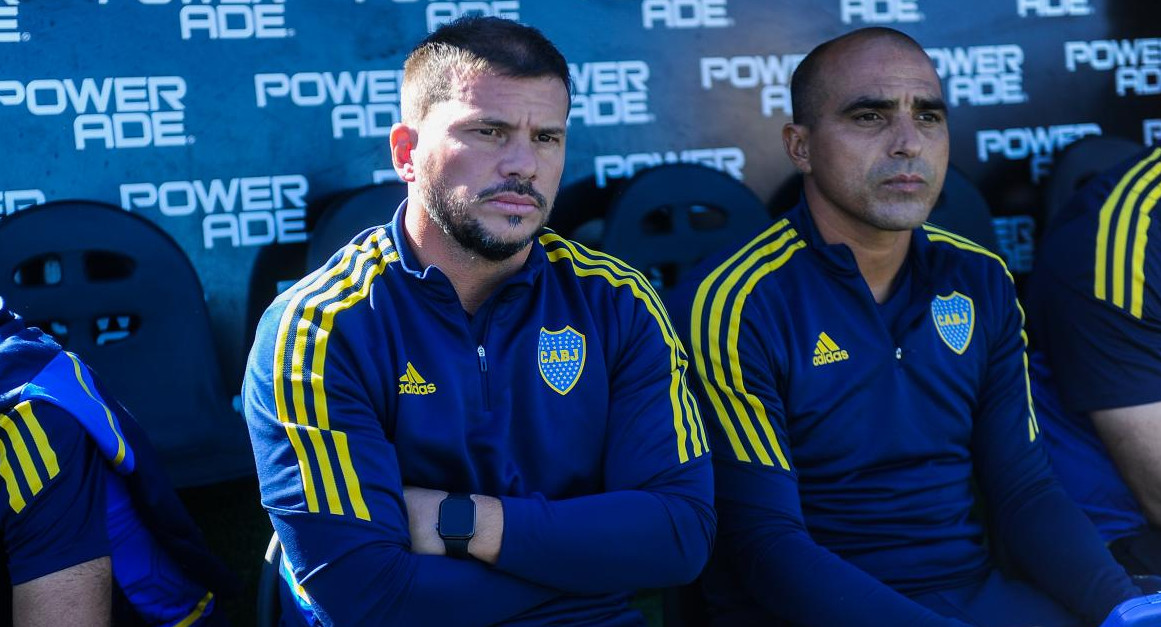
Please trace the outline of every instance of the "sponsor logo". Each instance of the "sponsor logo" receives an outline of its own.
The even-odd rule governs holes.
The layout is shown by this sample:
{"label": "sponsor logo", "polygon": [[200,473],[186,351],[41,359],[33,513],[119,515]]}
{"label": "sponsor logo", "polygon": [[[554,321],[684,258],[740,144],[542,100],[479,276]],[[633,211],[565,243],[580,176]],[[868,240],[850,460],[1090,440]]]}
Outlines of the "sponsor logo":
{"label": "sponsor logo", "polygon": [[624,155],[599,155],[594,158],[595,181],[598,188],[606,187],[610,179],[629,178],[639,170],[667,163],[698,163],[724,172],[741,181],[743,177],[742,170],[745,164],[745,153],[737,147],[691,149],[676,151],[637,153]]}
{"label": "sponsor logo", "polygon": [[426,16],[428,33],[433,32],[441,26],[465,15],[478,15],[499,17],[519,21],[520,4],[518,0],[494,0],[492,1],[435,2],[429,2],[426,8]]}
{"label": "sponsor logo", "polygon": [[1116,92],[1118,96],[1139,95],[1161,95],[1161,38],[1148,39],[1120,40],[1069,41],[1064,44],[1066,68],[1071,72],[1077,72],[1083,65],[1097,71],[1114,71]]}
{"label": "sponsor logo", "polygon": [[573,388],[583,372],[586,354],[586,343],[585,336],[569,326],[557,331],[549,331],[542,327],[539,332],[537,359],[539,370],[545,383],[555,391],[562,395],[566,395]]}
{"label": "sponsor logo", "polygon": [[[249,39],[281,39],[295,36],[295,29],[286,27],[286,13],[285,0],[137,0],[143,5],[180,5],[178,19],[181,38],[185,40],[197,39],[226,40]],[[108,4],[108,0],[99,0],[100,5]]]}
{"label": "sponsor logo", "polygon": [[727,15],[727,0],[643,0],[642,5],[642,24],[645,29],[652,29],[658,24],[666,28],[675,29],[720,28],[734,26],[734,20]]}
{"label": "sponsor logo", "polygon": [[1039,17],[1060,17],[1087,16],[1093,13],[1088,0],[1017,0],[1017,12],[1020,17],[1034,16]]}
{"label": "sponsor logo", "polygon": [[948,102],[954,106],[966,103],[975,106],[1014,104],[1026,102],[1028,98],[1023,89],[1022,63],[1025,57],[1023,49],[1019,45],[1008,44],[947,48],[933,48],[925,50],[931,58],[940,78],[946,81]]}
{"label": "sponsor logo", "polygon": [[1146,119],[1142,121],[1143,133],[1143,143],[1147,146],[1161,146],[1161,119]]}
{"label": "sponsor logo", "polygon": [[761,87],[759,96],[760,110],[763,116],[771,118],[776,112],[789,116],[792,112],[792,108],[789,84],[794,71],[805,56],[804,54],[788,54],[784,55],[719,57],[706,57],[699,60],[701,86],[705,90],[711,90],[716,82],[725,82],[737,89],[750,89]]}
{"label": "sponsor logo", "polygon": [[638,125],[654,122],[655,116],[648,109],[648,89],[647,82],[650,76],[650,67],[646,62],[639,60],[589,62],[577,65],[570,63],[569,67],[575,90],[568,122],[579,121],[586,126]]}
{"label": "sponsor logo", "polygon": [[931,311],[937,332],[946,345],[957,354],[963,355],[970,344],[974,328],[974,303],[971,298],[954,290],[949,296],[937,296],[932,300]]}
{"label": "sponsor logo", "polygon": [[1009,269],[1016,273],[1026,273],[1031,272],[1035,249],[1034,243],[1035,231],[1035,221],[1031,216],[1023,215],[1018,215],[993,219],[993,225],[997,238],[998,244]]}
{"label": "sponsor logo", "polygon": [[827,333],[823,332],[819,334],[812,361],[814,367],[818,367],[850,359],[847,351],[842,349],[831,339]]}
{"label": "sponsor logo", "polygon": [[435,393],[437,388],[434,383],[429,383],[420,375],[409,360],[406,365],[405,372],[399,379],[398,395],[426,395]]}
{"label": "sponsor logo", "polygon": [[0,44],[7,43],[17,43],[29,40],[31,37],[29,33],[20,31],[19,22],[19,0],[0,0]]}
{"label": "sponsor logo", "polygon": [[368,70],[355,72],[301,72],[293,74],[275,73],[254,74],[256,106],[262,108],[273,106],[275,100],[289,99],[295,107],[330,107],[332,135],[333,139],[342,139],[351,133],[359,137],[387,137],[393,124],[400,121],[400,86],[403,78],[401,70]]}
{"label": "sponsor logo", "polygon": [[1054,153],[1081,138],[1090,135],[1100,135],[1103,129],[1093,122],[1045,127],[1027,127],[1004,129],[987,129],[976,132],[977,156],[980,162],[986,162],[991,155],[1000,155],[1009,160],[1029,159],[1030,175],[1032,183],[1037,183],[1051,171]]}
{"label": "sponsor logo", "polygon": [[178,219],[202,215],[203,242],[205,249],[211,249],[222,244],[232,247],[262,246],[267,244],[304,242],[307,237],[305,222],[306,195],[310,189],[306,177],[299,174],[188,181],[168,181],[160,183],[125,183],[120,186],[121,207],[129,211],[158,210],[163,217]]}
{"label": "sponsor logo", "polygon": [[42,190],[36,189],[29,189],[25,190],[16,190],[0,191],[0,217],[14,213],[34,205],[45,203],[46,198]]}
{"label": "sponsor logo", "polygon": [[917,0],[840,0],[840,14],[843,24],[851,24],[857,21],[868,24],[909,23],[919,22],[924,19],[924,15],[919,11]]}
{"label": "sponsor logo", "polygon": [[111,149],[183,146],[194,141],[185,134],[183,100],[187,90],[185,79],[177,76],[149,76],[145,77],[123,77],[70,79],[35,79],[25,83],[12,80],[0,80],[0,106],[22,106],[36,116],[75,115],[73,128],[76,150],[84,150],[93,145]]}

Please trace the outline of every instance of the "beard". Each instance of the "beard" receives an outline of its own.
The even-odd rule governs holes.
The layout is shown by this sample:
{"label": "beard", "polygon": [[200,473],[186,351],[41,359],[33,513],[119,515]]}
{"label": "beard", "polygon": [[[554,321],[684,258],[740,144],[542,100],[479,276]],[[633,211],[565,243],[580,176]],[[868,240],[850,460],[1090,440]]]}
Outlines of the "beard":
{"label": "beard", "polygon": [[[503,261],[510,258],[527,247],[540,229],[546,224],[548,215],[548,202],[529,182],[516,179],[507,179],[503,183],[487,188],[468,201],[455,198],[450,189],[436,182],[422,190],[422,194],[426,211],[435,223],[465,249],[493,262]],[[505,240],[487,231],[476,217],[472,217],[472,208],[501,193],[518,193],[534,199],[539,210],[539,222],[529,235],[515,240]],[[521,225],[526,218],[519,216],[511,216],[508,223],[513,227]]]}

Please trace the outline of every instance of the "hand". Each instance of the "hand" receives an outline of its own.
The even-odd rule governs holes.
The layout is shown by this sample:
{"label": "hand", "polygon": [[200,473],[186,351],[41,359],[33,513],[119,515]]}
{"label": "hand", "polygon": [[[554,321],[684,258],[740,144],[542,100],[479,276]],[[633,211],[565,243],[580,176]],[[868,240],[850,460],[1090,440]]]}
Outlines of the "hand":
{"label": "hand", "polygon": [[446,491],[407,486],[404,486],[403,494],[406,505],[411,539],[411,552],[420,555],[446,555],[446,549],[443,541],[438,532],[438,518],[440,502],[449,495]]}

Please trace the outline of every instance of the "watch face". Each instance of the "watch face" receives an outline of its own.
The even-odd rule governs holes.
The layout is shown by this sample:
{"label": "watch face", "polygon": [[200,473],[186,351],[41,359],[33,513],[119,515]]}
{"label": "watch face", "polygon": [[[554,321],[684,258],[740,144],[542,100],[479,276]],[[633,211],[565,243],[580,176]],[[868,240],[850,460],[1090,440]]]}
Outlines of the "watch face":
{"label": "watch face", "polygon": [[446,499],[440,503],[439,514],[439,535],[444,538],[469,538],[474,534],[475,518],[475,505],[470,499]]}

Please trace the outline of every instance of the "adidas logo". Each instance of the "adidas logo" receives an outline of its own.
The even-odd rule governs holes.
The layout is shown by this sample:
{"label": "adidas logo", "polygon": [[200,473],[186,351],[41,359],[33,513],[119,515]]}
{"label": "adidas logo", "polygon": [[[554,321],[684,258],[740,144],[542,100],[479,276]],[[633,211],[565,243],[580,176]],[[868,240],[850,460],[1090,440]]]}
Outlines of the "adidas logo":
{"label": "adidas logo", "polygon": [[840,349],[836,343],[823,331],[819,336],[814,352],[813,365],[817,367],[849,359],[848,351]]}
{"label": "adidas logo", "polygon": [[399,394],[425,395],[434,393],[437,389],[435,383],[428,383],[417,371],[411,362],[407,362],[405,374],[399,378]]}

